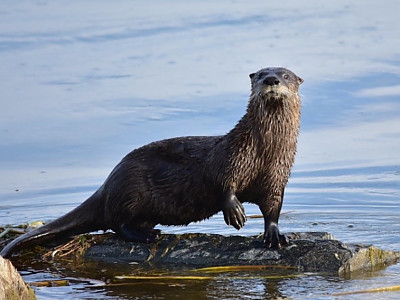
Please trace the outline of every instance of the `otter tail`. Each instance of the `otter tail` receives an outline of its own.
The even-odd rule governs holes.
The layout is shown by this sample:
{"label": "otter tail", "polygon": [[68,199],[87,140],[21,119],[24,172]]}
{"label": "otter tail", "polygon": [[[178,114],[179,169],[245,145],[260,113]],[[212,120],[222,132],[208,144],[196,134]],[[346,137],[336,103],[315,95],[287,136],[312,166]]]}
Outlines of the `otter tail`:
{"label": "otter tail", "polygon": [[104,214],[102,214],[104,206],[101,194],[101,189],[100,189],[79,206],[63,216],[49,223],[23,235],[15,239],[10,243],[1,251],[0,255],[5,258],[9,257],[13,252],[29,245],[41,243],[49,240],[62,238],[70,236],[89,232],[102,229],[105,229],[104,220]]}

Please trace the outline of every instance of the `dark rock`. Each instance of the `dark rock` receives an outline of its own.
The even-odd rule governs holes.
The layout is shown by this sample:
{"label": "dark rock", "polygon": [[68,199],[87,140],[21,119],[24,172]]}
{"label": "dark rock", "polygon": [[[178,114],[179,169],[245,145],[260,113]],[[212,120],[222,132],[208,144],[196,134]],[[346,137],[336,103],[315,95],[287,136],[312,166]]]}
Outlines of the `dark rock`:
{"label": "dark rock", "polygon": [[367,271],[392,264],[398,261],[400,257],[400,252],[381,250],[373,246],[345,244],[332,238],[332,234],[317,232],[315,233],[295,233],[287,235],[291,240],[289,246],[276,250],[267,249],[262,243],[260,237],[226,236],[211,234],[162,235],[157,243],[151,244],[136,243],[132,242],[126,243],[111,235],[96,244],[89,247],[84,254],[84,258],[116,263],[137,263],[142,264],[146,263],[170,265],[175,264],[199,267],[233,265],[281,265],[294,267],[300,271],[327,272],[347,276],[356,271]]}

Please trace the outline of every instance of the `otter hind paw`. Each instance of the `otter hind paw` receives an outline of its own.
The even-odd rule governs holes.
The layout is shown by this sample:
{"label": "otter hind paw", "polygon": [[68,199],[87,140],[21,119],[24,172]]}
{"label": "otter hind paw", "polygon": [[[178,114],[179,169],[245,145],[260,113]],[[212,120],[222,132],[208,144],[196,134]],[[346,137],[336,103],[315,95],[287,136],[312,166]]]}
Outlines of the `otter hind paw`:
{"label": "otter hind paw", "polygon": [[152,243],[156,242],[162,231],[155,229],[146,230],[134,228],[130,228],[124,224],[120,227],[120,229],[117,233],[124,241],[129,242],[137,242],[148,243]]}

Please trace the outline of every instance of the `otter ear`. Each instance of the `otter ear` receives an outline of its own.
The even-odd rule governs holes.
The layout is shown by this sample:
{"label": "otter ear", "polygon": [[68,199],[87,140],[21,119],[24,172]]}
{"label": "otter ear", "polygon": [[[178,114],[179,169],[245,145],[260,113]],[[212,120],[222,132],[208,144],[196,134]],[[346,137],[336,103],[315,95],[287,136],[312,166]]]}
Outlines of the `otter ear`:
{"label": "otter ear", "polygon": [[255,73],[250,73],[249,76],[251,80],[255,75]]}
{"label": "otter ear", "polygon": [[305,81],[303,79],[297,76],[298,82],[300,84],[301,84]]}

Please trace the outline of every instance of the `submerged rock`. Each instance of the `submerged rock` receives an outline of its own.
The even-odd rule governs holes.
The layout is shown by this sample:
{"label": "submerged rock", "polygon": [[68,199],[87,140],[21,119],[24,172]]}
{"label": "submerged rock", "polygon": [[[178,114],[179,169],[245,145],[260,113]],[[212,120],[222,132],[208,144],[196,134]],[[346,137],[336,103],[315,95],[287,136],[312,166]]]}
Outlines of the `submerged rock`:
{"label": "submerged rock", "polygon": [[104,235],[92,245],[86,248],[82,258],[117,263],[133,263],[144,264],[149,263],[165,265],[178,264],[183,267],[188,266],[202,267],[211,266],[240,265],[277,265],[291,266],[300,271],[327,272],[347,276],[354,272],[375,270],[397,262],[400,257],[400,252],[382,250],[370,245],[346,244],[336,240],[328,233],[320,233],[293,233],[288,235],[291,241],[289,246],[278,250],[270,250],[265,247],[258,236],[245,237],[241,236],[225,236],[213,234],[200,234],[162,235],[157,243],[149,244],[122,241],[111,234]]}

